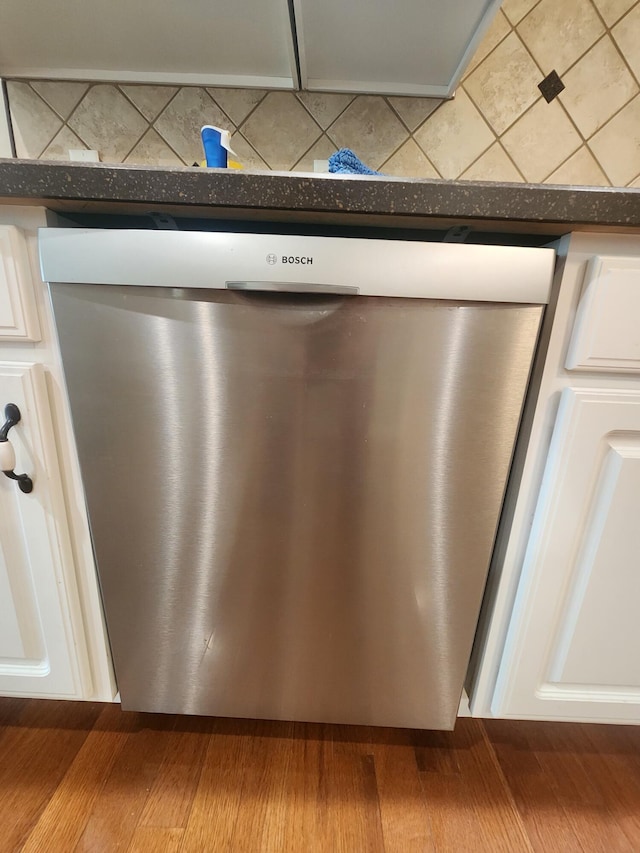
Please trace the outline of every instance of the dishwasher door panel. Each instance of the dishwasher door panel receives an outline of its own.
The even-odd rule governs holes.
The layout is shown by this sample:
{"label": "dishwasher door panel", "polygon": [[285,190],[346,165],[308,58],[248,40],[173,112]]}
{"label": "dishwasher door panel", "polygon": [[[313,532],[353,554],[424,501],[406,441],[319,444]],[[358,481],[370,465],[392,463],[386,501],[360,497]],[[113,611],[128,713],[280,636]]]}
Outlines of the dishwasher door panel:
{"label": "dishwasher door panel", "polygon": [[116,673],[124,708],[148,711],[431,728],[452,728],[467,666],[541,316],[541,306],[356,296],[319,296],[55,283],[51,289]]}

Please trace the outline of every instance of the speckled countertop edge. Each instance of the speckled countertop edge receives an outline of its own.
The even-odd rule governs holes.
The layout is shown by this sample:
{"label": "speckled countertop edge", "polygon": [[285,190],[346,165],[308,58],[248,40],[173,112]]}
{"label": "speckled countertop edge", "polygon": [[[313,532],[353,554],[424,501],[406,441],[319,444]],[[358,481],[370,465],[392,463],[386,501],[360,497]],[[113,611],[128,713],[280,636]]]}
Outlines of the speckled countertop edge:
{"label": "speckled countertop edge", "polygon": [[303,212],[330,212],[407,217],[433,217],[636,227],[640,226],[640,189],[628,189],[446,181],[360,176],[344,176],[292,173],[209,170],[197,168],[170,168],[0,159],[0,201],[48,201],[141,203],[156,207],[194,205],[230,209]]}

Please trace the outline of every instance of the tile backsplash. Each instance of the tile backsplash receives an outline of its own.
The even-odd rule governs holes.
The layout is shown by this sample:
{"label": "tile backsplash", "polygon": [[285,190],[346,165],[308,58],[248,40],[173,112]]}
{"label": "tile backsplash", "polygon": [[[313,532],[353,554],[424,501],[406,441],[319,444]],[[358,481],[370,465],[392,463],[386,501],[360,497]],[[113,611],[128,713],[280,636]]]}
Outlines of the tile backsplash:
{"label": "tile backsplash", "polygon": [[[7,85],[17,155],[24,158],[67,159],[69,149],[97,149],[103,162],[180,166],[203,161],[199,130],[204,123],[229,128],[237,158],[248,169],[312,171],[314,160],[326,160],[338,147],[351,147],[366,164],[391,176],[640,187],[640,0],[506,0],[469,66],[453,100],[257,90],[10,79]],[[566,87],[556,99],[547,104],[537,85],[554,69]]]}

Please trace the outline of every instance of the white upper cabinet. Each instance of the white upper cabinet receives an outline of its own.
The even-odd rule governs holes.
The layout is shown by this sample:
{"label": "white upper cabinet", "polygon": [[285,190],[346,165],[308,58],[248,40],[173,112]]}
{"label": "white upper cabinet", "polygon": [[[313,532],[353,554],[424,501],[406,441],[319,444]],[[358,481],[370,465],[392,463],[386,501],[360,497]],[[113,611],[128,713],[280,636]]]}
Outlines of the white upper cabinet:
{"label": "white upper cabinet", "polygon": [[15,77],[102,80],[232,86],[291,88],[297,84],[293,44],[287,0],[191,0],[187,3],[176,0],[61,0],[33,0],[26,4],[21,0],[2,0],[0,35],[0,76]]}
{"label": "white upper cabinet", "polygon": [[[9,158],[13,156],[9,127],[8,109],[2,96],[2,91],[0,91],[0,158]],[[0,79],[0,86],[2,82]]]}
{"label": "white upper cabinet", "polygon": [[293,0],[295,12],[303,89],[439,97],[451,96],[478,43],[500,7],[500,0],[405,0],[393,2],[386,0]]}
{"label": "white upper cabinet", "polygon": [[[500,0],[341,0],[286,0],[149,0],[55,0],[2,0],[0,35],[0,76],[15,77],[281,88],[444,97],[451,96],[478,43],[500,7]],[[296,63],[296,35],[301,81]]]}

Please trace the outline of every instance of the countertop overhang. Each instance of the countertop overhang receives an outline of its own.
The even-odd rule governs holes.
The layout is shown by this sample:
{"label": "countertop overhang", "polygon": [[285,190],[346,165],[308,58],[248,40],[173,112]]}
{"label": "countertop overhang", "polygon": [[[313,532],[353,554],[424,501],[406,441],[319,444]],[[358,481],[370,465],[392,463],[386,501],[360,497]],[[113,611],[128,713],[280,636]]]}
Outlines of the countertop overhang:
{"label": "countertop overhang", "polygon": [[40,205],[59,212],[94,213],[117,213],[165,212],[174,216],[294,220],[408,227],[439,227],[470,223],[480,229],[543,230],[547,233],[565,233],[571,230],[613,230],[627,234],[640,228],[640,188],[579,187],[359,176],[173,168],[0,159],[0,203]]}

